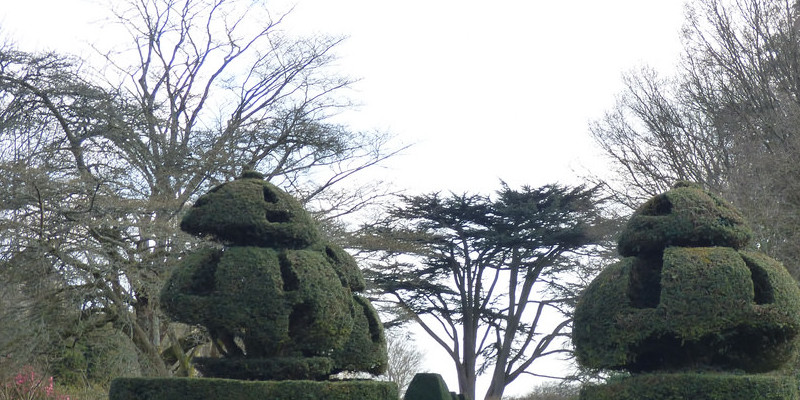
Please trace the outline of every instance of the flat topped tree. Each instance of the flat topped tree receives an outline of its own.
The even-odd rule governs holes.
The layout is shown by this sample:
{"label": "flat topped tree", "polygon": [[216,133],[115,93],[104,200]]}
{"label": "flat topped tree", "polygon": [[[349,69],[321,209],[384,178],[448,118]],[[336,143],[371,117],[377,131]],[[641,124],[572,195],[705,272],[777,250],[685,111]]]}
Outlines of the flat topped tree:
{"label": "flat topped tree", "polygon": [[364,280],[353,258],[339,247],[323,241],[314,221],[295,199],[251,172],[233,181],[217,186],[198,199],[181,223],[181,228],[189,233],[206,237],[219,245],[201,248],[185,256],[162,291],[162,303],[168,315],[180,322],[205,326],[224,358],[195,359],[195,365],[207,376],[247,379],[324,379],[330,374],[345,370],[382,373],[386,366],[386,347],[381,324],[369,301],[356,293],[364,290]]}

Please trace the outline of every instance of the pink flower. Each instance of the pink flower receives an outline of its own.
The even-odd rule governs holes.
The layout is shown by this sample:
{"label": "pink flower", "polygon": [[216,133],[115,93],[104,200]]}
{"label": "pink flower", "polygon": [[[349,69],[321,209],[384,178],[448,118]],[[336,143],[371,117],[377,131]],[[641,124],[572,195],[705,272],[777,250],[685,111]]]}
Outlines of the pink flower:
{"label": "pink flower", "polygon": [[10,394],[11,398],[20,398],[42,400],[46,399],[63,400],[71,400],[69,395],[56,394],[54,378],[50,376],[46,378],[38,376],[32,366],[25,366],[14,378],[12,382],[0,383],[0,397],[7,398]]}
{"label": "pink flower", "polygon": [[47,395],[48,396],[52,396],[54,393],[54,379],[51,375],[51,377],[49,377],[49,383],[44,389],[44,390]]}

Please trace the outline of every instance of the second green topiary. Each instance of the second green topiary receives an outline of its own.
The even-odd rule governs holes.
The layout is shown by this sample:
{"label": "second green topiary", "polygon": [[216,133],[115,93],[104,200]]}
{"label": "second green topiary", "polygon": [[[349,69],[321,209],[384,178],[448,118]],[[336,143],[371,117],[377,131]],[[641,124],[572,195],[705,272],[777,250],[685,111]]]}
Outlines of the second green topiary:
{"label": "second green topiary", "polygon": [[[635,212],[619,239],[619,252],[624,258],[603,270],[581,295],[574,314],[573,342],[577,359],[585,368],[629,371],[633,377],[612,384],[586,388],[580,398],[585,400],[650,398],[655,400],[684,398],[775,399],[795,399],[798,393],[785,390],[786,377],[762,374],[778,370],[795,359],[800,331],[800,289],[783,266],[765,255],[745,249],[751,235],[740,214],[728,204],[694,184],[679,183],[671,190],[648,201]],[[725,389],[757,381],[760,386],[754,391]]]}

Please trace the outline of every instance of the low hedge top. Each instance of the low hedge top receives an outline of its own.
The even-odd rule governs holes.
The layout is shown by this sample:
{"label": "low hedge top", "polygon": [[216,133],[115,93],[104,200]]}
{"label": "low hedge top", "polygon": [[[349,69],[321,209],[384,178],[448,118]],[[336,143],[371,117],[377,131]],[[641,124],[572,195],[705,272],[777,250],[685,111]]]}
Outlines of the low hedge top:
{"label": "low hedge top", "polygon": [[619,238],[618,245],[619,254],[623,256],[635,256],[661,253],[666,247],[673,246],[695,247],[708,246],[720,246],[741,249],[751,241],[752,234],[739,211],[720,198],[704,190],[697,184],[686,182],[678,182],[671,190],[652,198],[646,202],[633,214]]}

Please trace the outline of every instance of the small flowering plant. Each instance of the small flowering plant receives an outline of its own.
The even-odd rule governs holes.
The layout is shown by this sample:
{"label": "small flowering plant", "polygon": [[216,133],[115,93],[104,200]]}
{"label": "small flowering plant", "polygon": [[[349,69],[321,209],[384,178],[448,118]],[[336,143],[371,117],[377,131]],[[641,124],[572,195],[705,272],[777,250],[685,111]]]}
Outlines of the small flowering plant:
{"label": "small flowering plant", "polygon": [[25,366],[12,380],[4,382],[0,388],[0,400],[70,400],[70,396],[56,393],[53,376],[46,378],[36,373],[33,367],[29,366]]}

